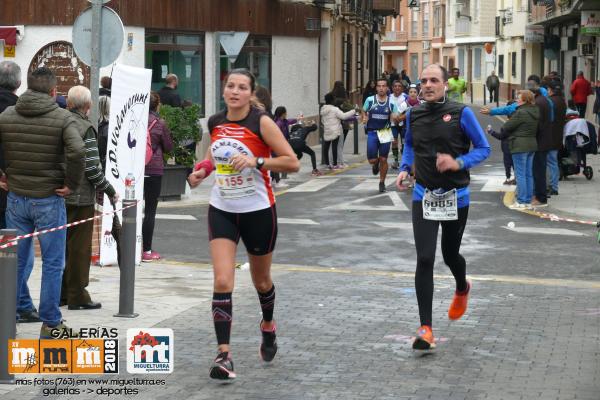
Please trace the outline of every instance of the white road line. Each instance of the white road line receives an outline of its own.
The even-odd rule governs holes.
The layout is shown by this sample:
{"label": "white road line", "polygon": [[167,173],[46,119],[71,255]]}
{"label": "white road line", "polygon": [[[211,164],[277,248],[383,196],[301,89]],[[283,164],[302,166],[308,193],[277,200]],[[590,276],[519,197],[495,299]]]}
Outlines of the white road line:
{"label": "white road line", "polygon": [[500,177],[498,178],[489,178],[482,188],[479,190],[482,192],[514,192],[517,185],[504,185],[505,177]]}
{"label": "white road line", "polygon": [[310,219],[302,219],[288,218],[284,218],[278,217],[278,223],[285,224],[289,224],[310,225],[319,225],[321,224]]}
{"label": "white road line", "polygon": [[169,214],[156,214],[155,218],[157,219],[168,220],[197,220],[197,218],[191,215],[187,215]]}
{"label": "white road line", "polygon": [[[341,210],[377,211],[408,211],[407,207],[401,199],[397,192],[388,192],[381,194],[367,197],[326,207],[326,209]],[[381,198],[390,198],[392,205],[365,205],[364,203]]]}
{"label": "white road line", "polygon": [[541,234],[552,235],[575,236],[588,236],[584,233],[572,230],[561,228],[546,228],[524,227],[517,227],[511,228],[504,226],[502,228],[519,233],[526,233]]}
{"label": "white road line", "polygon": [[[370,178],[365,180],[357,185],[350,190],[352,191],[369,191],[374,192],[378,190],[379,178],[374,178]],[[386,181],[386,186],[391,185],[394,181],[395,183],[395,178],[391,179],[389,177]]]}
{"label": "white road line", "polygon": [[374,222],[374,224],[384,228],[401,229],[407,229],[412,230],[412,223],[408,222],[407,223],[387,222]]}
{"label": "white road line", "polygon": [[313,179],[287,190],[287,193],[294,192],[316,192],[330,185],[335,183],[339,179],[328,179],[324,180],[318,179]]}

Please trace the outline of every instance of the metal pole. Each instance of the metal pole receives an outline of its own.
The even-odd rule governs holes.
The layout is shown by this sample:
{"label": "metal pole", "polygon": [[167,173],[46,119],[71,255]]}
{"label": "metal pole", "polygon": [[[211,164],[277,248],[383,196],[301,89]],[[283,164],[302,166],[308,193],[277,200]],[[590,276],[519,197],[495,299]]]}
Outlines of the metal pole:
{"label": "metal pole", "polygon": [[359,120],[360,116],[359,115],[353,125],[354,151],[352,153],[356,155],[359,154],[358,146],[359,146],[359,132],[358,128]]}
{"label": "metal pole", "polygon": [[136,200],[123,200],[123,207],[132,206],[123,210],[122,219],[122,227],[120,240],[121,246],[120,275],[119,312],[114,317],[135,318],[140,314],[134,313],[134,301],[136,246],[136,228],[137,206],[131,204],[136,204]]}
{"label": "metal pole", "polygon": [[486,86],[487,85],[483,84],[483,104],[486,105]]}
{"label": "metal pole", "polygon": [[91,53],[90,78],[90,88],[92,100],[92,106],[90,112],[90,121],[97,130],[98,118],[99,83],[100,77],[101,34],[102,18],[102,0],[94,0],[92,3],[92,24],[91,45],[92,49]]}
{"label": "metal pole", "polygon": [[[6,249],[0,250],[0,345],[0,384],[14,384],[14,375],[8,373],[8,364],[9,354],[8,339],[16,339],[16,318],[17,276],[17,247],[13,246]],[[2,229],[0,233],[3,242],[17,235],[17,231],[13,229]]]}

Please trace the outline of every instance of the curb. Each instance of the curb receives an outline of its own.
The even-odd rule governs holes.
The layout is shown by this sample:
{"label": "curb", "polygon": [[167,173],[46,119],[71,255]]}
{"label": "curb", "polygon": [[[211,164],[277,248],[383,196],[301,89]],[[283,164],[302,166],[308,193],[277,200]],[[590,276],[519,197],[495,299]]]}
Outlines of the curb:
{"label": "curb", "polygon": [[[524,209],[522,210],[511,210],[523,213],[540,218],[541,219],[549,220],[553,222],[564,222],[575,223],[585,225],[599,226],[600,222],[594,221],[573,219],[559,216],[553,213],[546,213],[532,209]],[[515,192],[506,192],[503,198],[503,202],[506,207],[510,209],[509,206],[514,203],[515,196]]]}

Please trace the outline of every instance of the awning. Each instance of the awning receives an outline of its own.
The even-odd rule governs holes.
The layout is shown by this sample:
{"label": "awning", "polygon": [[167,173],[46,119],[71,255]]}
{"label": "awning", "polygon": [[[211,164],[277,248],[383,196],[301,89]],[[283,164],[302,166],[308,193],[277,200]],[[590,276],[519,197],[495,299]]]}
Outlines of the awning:
{"label": "awning", "polygon": [[17,28],[15,27],[0,27],[0,40],[4,40],[5,44],[9,46],[16,46],[16,38]]}

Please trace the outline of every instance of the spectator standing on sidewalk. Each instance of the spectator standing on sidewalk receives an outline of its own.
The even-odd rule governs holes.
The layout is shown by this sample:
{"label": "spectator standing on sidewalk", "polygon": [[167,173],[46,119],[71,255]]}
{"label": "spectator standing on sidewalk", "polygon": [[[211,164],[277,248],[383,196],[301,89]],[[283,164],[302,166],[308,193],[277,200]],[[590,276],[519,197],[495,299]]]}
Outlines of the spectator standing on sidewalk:
{"label": "spectator standing on sidewalk", "polygon": [[[354,117],[355,113],[354,109],[344,113],[342,110],[334,105],[334,99],[333,94],[329,93],[325,95],[325,105],[322,107],[320,112],[324,130],[324,152],[325,160],[322,162],[330,168],[328,169],[339,169],[338,162],[338,143],[343,133],[341,121]],[[329,153],[330,146],[332,146],[333,158],[333,164],[330,164]]]}
{"label": "spectator standing on sidewalk", "polygon": [[[347,92],[342,81],[336,81],[332,90],[331,93],[334,97],[334,105],[339,108],[344,112],[354,110],[355,106],[349,101]],[[338,156],[338,165],[344,168],[344,159],[343,152],[345,141],[353,121],[356,122],[356,118],[348,120],[342,120],[342,134],[338,143],[338,148],[337,152]]]}
{"label": "spectator standing on sidewalk", "polygon": [[[95,212],[96,189],[105,193],[115,204],[119,198],[112,185],[106,180],[100,163],[97,142],[97,133],[87,116],[92,105],[91,94],[89,89],[83,86],[73,86],[68,93],[68,108],[76,122],[76,126],[85,146],[85,172],[79,182],[78,189],[65,197],[67,217],[67,224],[93,217]],[[61,304],[67,304],[69,310],[97,309],[101,308],[101,303],[92,301],[91,297],[86,288],[89,284],[90,263],[92,250],[93,222],[87,222],[82,224],[69,227],[67,231],[66,244],[66,265],[63,275],[61,295]]]}
{"label": "spectator standing on sidewalk", "polygon": [[448,99],[454,101],[462,103],[464,102],[463,95],[467,90],[467,82],[462,78],[460,78],[460,72],[459,68],[452,68],[452,75],[448,82],[448,88],[447,93]]}
{"label": "spectator standing on sidewalk", "polygon": [[142,224],[142,244],[143,248],[142,259],[143,262],[150,262],[161,258],[160,254],[152,250],[153,237],[158,200],[161,192],[162,177],[164,173],[164,160],[163,153],[172,151],[173,145],[171,134],[167,126],[165,121],[160,118],[159,112],[161,103],[159,95],[155,92],[151,92],[150,101],[150,107],[148,119],[148,128],[150,132],[152,147],[152,158],[145,167],[144,190],[144,198],[145,202],[144,217]]}
{"label": "spectator standing on sidewalk", "polygon": [[513,163],[517,185],[516,192],[517,197],[515,203],[509,207],[516,209],[522,209],[529,208],[532,201],[534,189],[533,163],[538,144],[536,137],[538,130],[540,110],[535,104],[535,95],[530,90],[523,90],[519,92],[517,102],[518,106],[517,110],[512,116],[504,125],[502,129],[508,137],[510,151],[513,158]]}
{"label": "spectator standing on sidewalk", "polygon": [[287,119],[287,109],[283,106],[279,106],[275,109],[274,116],[274,121],[280,130],[287,141],[289,141],[290,136],[289,131],[290,126],[298,123],[298,119]]}
{"label": "spectator standing on sidewalk", "polygon": [[596,117],[598,125],[599,123],[600,125],[600,80],[596,80],[594,87],[595,96],[595,100],[593,108],[593,112]]}
{"label": "spectator standing on sidewalk", "polygon": [[370,79],[367,83],[362,93],[362,103],[364,104],[369,97],[373,96],[377,93],[376,90],[376,84],[375,80]]}
{"label": "spectator standing on sidewalk", "polygon": [[99,96],[106,96],[111,97],[112,78],[108,76],[103,76],[100,82],[101,86],[99,90]]}
{"label": "spectator standing on sidewalk", "polygon": [[495,73],[495,71],[492,71],[490,75],[490,76],[487,77],[486,82],[486,86],[489,92],[489,102],[492,103],[497,103],[498,101],[499,90],[500,82],[498,77]]}
{"label": "spectator standing on sidewalk", "polygon": [[562,89],[562,83],[555,81],[549,85],[549,97],[554,105],[554,120],[551,125],[552,139],[552,149],[548,151],[547,160],[547,165],[550,172],[550,184],[548,190],[548,195],[559,195],[559,187],[560,167],[558,158],[558,154],[563,145],[563,133],[566,120],[566,104]]}
{"label": "spectator standing on sidewalk", "polygon": [[586,79],[585,79],[583,71],[578,71],[575,81],[574,80],[572,84],[570,90],[576,108],[581,118],[586,118],[587,102],[587,97],[593,94],[591,83]]}
{"label": "spectator standing on sidewalk", "polygon": [[98,119],[98,144],[99,156],[101,164],[103,171],[105,171],[106,160],[106,156],[108,140],[108,130],[110,114],[110,110],[111,98],[107,96],[99,96]]}
{"label": "spectator standing on sidewalk", "polygon": [[[503,155],[503,162],[505,169],[505,173],[506,179],[502,184],[507,185],[516,184],[516,179],[511,179],[511,169],[514,169],[513,165],[513,161],[509,143],[508,136],[502,128],[500,132],[493,131],[489,125],[488,126],[487,133],[499,140],[501,140],[501,147]],[[507,105],[517,102],[511,101]],[[510,116],[507,117],[510,119]]]}
{"label": "spectator standing on sidewalk", "polygon": [[552,130],[552,124],[555,118],[554,104],[548,97],[546,88],[542,93],[541,81],[538,75],[532,75],[528,77],[527,88],[535,94],[535,103],[539,110],[537,137],[537,149],[534,156],[533,165],[534,193],[535,197],[531,202],[532,207],[543,207],[547,206],[547,157],[548,151],[553,149]]}
{"label": "spectator standing on sidewalk", "polygon": [[[54,99],[56,92],[56,77],[50,69],[42,67],[33,71],[28,77],[28,89],[19,99],[14,107],[10,107],[0,114],[0,140],[4,146],[8,190],[7,227],[16,229],[18,235],[59,227],[66,224],[65,196],[78,189],[85,169],[85,149],[75,121],[70,112],[59,108]],[[51,328],[65,328],[59,307],[62,277],[65,264],[66,230],[58,230],[38,236],[42,255],[42,275],[39,314],[43,323],[40,332],[40,338],[50,338]],[[29,314],[34,308],[28,289],[27,282],[33,267],[34,258],[32,238],[19,240],[17,254],[18,263],[17,302],[17,314]]]}
{"label": "spectator standing on sidewalk", "polygon": [[406,92],[408,92],[408,88],[410,87],[411,83],[411,81],[409,77],[406,73],[406,70],[402,70],[401,72],[400,79]]}
{"label": "spectator standing on sidewalk", "polygon": [[182,101],[180,96],[177,91],[178,83],[178,79],[177,75],[170,73],[165,78],[165,86],[159,90],[158,94],[160,97],[160,103],[166,105],[174,107],[182,107]]}
{"label": "spectator standing on sidewalk", "polygon": [[[0,113],[2,113],[7,107],[15,105],[18,99],[16,92],[21,84],[21,69],[14,61],[2,61],[0,64]],[[0,229],[6,228],[6,221],[5,216],[7,201],[7,190],[0,190]],[[4,170],[5,168],[4,156],[2,146],[0,143],[0,169]]]}

